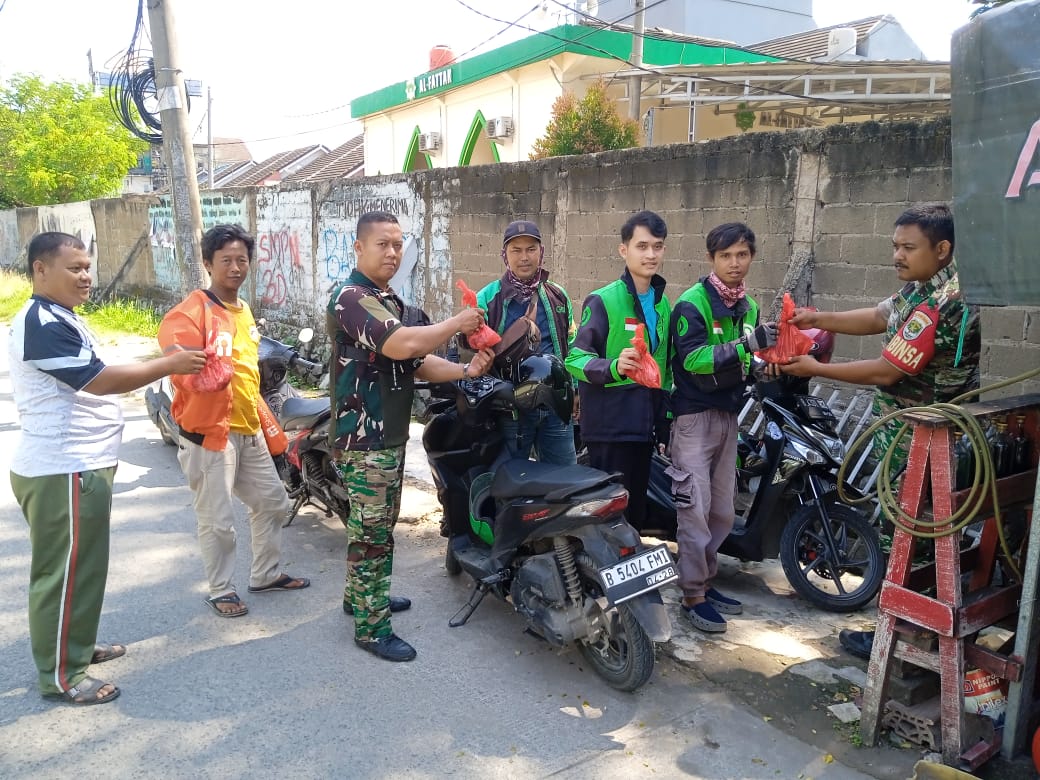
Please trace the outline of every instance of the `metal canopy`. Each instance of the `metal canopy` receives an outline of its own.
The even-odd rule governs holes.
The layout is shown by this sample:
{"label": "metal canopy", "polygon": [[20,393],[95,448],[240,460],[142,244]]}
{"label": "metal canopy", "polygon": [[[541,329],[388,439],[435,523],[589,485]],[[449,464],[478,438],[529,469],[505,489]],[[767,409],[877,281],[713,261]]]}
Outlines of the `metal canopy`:
{"label": "metal canopy", "polygon": [[896,61],[864,62],[802,62],[769,63],[707,67],[667,67],[648,70],[626,69],[613,74],[617,82],[625,85],[625,95],[618,100],[628,101],[628,77],[639,75],[642,82],[641,99],[659,100],[661,106],[714,106],[717,114],[741,110],[788,110],[800,107],[818,107],[820,116],[846,117],[870,115],[928,116],[949,111],[951,88],[949,64],[944,62]]}

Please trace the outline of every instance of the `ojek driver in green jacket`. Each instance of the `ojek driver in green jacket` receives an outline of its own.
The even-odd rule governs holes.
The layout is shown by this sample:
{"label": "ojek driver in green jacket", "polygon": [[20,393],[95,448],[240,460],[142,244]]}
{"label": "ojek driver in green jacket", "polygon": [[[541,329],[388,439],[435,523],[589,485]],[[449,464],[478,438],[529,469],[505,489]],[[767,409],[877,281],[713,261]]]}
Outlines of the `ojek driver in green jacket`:
{"label": "ojek driver in green jacket", "polygon": [[722,595],[711,583],[717,572],[717,550],[733,528],[738,415],[753,353],[776,343],[776,323],[759,324],[759,310],[755,301],[746,294],[744,281],[756,252],[754,232],[744,223],[726,223],[711,230],[706,239],[707,257],[713,271],[681,295],[672,313],[670,330],[675,388],[672,399],[673,421],[670,448],[672,464],[666,472],[671,477],[677,512],[679,567],[684,613],[695,627],[705,632],[724,632],[727,625],[721,614],[739,614],[743,608],[738,600]]}
{"label": "ojek driver in green jacket", "polygon": [[[667,393],[672,383],[668,364],[670,304],[664,295],[665,281],[657,272],[663,263],[667,225],[656,212],[641,211],[630,218],[621,229],[620,254],[627,266],[619,280],[589,294],[583,305],[579,327],[565,366],[579,381],[582,438],[588,447],[590,466],[609,472],[621,472],[630,497],[626,517],[637,529],[645,527],[645,511],[651,455],[656,442],[667,441]],[[630,344],[637,326],[644,323],[648,347],[660,369],[663,390],[646,387],[625,376],[638,366],[639,354]]]}

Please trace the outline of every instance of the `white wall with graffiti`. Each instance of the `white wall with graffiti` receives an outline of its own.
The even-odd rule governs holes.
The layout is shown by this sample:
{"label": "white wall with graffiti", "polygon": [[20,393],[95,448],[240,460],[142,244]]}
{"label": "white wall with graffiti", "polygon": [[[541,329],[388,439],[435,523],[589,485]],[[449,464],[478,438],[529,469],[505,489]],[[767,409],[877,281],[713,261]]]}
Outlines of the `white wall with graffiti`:
{"label": "white wall with graffiti", "polygon": [[325,309],[315,295],[315,267],[312,246],[312,229],[313,223],[312,192],[308,190],[293,190],[285,192],[261,192],[256,197],[256,245],[253,277],[256,291],[256,305],[262,311],[278,317],[291,318],[292,314],[308,310],[317,315]]}
{"label": "white wall with graffiti", "polygon": [[[172,201],[169,196],[160,196],[158,203],[149,208],[149,236],[156,284],[164,290],[175,293],[182,289],[182,265],[176,256],[174,223]],[[206,192],[200,198],[204,230],[219,224],[241,224],[247,231],[251,229],[250,211],[245,197],[215,192]]]}
{"label": "white wall with graffiti", "polygon": [[[204,230],[221,223],[240,224],[256,236],[253,272],[241,295],[250,301],[257,316],[276,322],[321,328],[330,293],[354,271],[358,217],[368,211],[387,211],[398,218],[406,241],[400,270],[390,283],[406,302],[423,308],[436,320],[449,316],[454,310],[449,232],[452,207],[447,197],[428,204],[414,181],[396,177],[380,181],[336,182],[327,189],[270,189],[203,192],[201,199]],[[0,248],[5,266],[16,263],[25,242],[21,239],[43,230],[61,230],[81,237],[95,259],[95,289],[104,289],[119,271],[120,263],[139,249],[138,242],[147,241],[141,258],[147,264],[150,247],[151,272],[144,292],[160,309],[181,298],[185,279],[177,252],[171,197],[158,196],[134,209],[116,208],[108,201],[87,202],[19,211],[0,211]],[[104,220],[100,233],[95,227],[95,219]],[[138,284],[134,294],[143,294]]]}
{"label": "white wall with graffiti", "polygon": [[404,256],[399,270],[391,281],[391,286],[408,303],[425,308],[427,272],[424,230],[425,222],[425,207],[422,199],[407,180],[392,180],[382,183],[341,185],[332,189],[319,205],[317,219],[316,277],[318,298],[327,297],[338,283],[346,279],[355,268],[356,262],[353,246],[356,239],[357,221],[362,214],[371,211],[384,211],[394,215],[400,223],[404,237]]}

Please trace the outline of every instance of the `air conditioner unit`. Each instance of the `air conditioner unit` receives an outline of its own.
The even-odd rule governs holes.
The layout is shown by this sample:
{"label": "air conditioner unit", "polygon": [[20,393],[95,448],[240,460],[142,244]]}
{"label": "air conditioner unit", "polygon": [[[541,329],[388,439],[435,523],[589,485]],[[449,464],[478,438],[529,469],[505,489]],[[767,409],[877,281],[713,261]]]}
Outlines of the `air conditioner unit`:
{"label": "air conditioner unit", "polygon": [[512,135],[513,131],[513,121],[511,117],[505,116],[490,118],[486,123],[485,132],[487,137],[493,139],[506,138]]}
{"label": "air conditioner unit", "polygon": [[420,151],[427,152],[435,151],[439,149],[441,142],[441,136],[439,132],[420,133],[418,140],[418,147]]}

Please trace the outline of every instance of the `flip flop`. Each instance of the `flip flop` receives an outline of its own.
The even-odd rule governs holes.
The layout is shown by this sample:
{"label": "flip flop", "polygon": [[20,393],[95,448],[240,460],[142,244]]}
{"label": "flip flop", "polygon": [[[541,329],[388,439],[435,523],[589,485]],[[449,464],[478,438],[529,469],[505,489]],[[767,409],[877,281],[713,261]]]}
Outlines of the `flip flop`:
{"label": "flip flop", "polygon": [[103,663],[123,656],[126,652],[126,646],[117,644],[114,645],[105,643],[96,643],[91,662],[93,664]]}
{"label": "flip flop", "polygon": [[[230,593],[219,597],[213,597],[205,599],[205,603],[209,605],[219,616],[227,618],[233,618],[242,616],[248,613],[248,607],[244,604],[236,593]],[[219,607],[220,604],[228,604],[240,607],[240,609],[233,611],[222,611]]]}
{"label": "flip flop", "polygon": [[266,585],[258,587],[249,586],[247,590],[251,593],[257,593],[271,591],[298,590],[306,588],[310,586],[310,580],[306,578],[293,578],[287,574],[283,574],[272,582]]}
{"label": "flip flop", "polygon": [[120,689],[113,685],[113,690],[104,696],[98,697],[97,693],[108,683],[88,676],[83,678],[78,684],[63,692],[43,694],[43,698],[57,700],[70,704],[83,705],[92,705],[110,702],[120,695]]}

